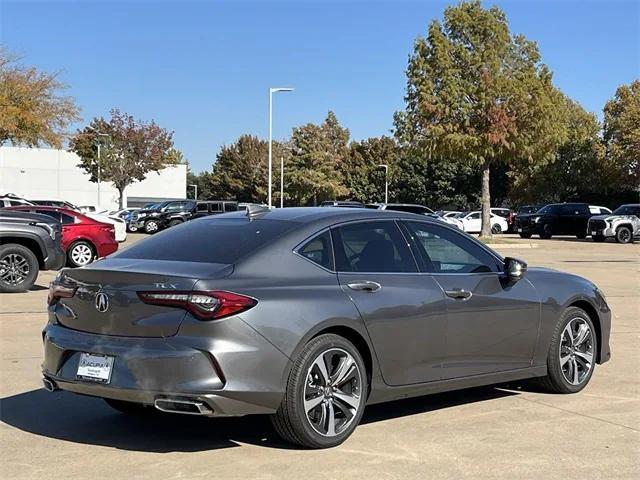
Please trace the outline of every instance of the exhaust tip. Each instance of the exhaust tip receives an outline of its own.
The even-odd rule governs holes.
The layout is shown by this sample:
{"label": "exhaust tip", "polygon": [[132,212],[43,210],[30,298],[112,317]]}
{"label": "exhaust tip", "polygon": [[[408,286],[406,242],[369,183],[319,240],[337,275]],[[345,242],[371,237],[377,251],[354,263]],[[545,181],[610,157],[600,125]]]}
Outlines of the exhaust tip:
{"label": "exhaust tip", "polygon": [[203,402],[197,399],[171,398],[163,398],[159,399],[156,399],[154,403],[155,408],[161,411],[169,413],[175,413],[192,415],[211,416],[214,414],[213,409]]}
{"label": "exhaust tip", "polygon": [[53,392],[57,390],[58,389],[54,381],[44,377],[42,380],[44,389],[48,391],[49,392]]}

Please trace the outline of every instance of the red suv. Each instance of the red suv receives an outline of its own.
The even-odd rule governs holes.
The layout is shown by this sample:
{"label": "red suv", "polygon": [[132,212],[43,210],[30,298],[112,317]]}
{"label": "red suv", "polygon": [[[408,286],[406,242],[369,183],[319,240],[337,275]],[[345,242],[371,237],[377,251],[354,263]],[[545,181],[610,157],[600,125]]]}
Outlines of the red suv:
{"label": "red suv", "polygon": [[115,239],[115,231],[113,225],[100,222],[68,208],[43,206],[28,206],[10,207],[6,210],[13,210],[24,211],[48,215],[61,222],[62,226],[62,247],[67,255],[67,262],[69,266],[78,267],[91,263],[95,258],[106,256],[118,250],[118,244]]}

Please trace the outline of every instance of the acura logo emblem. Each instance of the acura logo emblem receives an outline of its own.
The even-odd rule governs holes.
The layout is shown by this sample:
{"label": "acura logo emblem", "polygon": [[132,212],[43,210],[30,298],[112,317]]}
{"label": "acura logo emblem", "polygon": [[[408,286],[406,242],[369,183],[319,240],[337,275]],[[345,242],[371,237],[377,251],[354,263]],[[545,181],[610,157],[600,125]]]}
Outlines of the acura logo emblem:
{"label": "acura logo emblem", "polygon": [[98,311],[102,313],[107,311],[109,307],[109,300],[108,295],[102,292],[100,292],[96,295],[95,302],[95,306]]}

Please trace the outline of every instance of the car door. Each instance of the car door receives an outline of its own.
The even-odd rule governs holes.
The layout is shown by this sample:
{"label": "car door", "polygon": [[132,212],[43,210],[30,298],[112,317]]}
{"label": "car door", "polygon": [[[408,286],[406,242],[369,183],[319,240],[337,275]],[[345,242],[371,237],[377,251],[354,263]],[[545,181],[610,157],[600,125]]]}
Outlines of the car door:
{"label": "car door", "polygon": [[473,212],[466,216],[464,221],[465,223],[465,232],[481,232],[481,212]]}
{"label": "car door", "polygon": [[442,365],[445,344],[446,314],[445,298],[441,288],[431,276],[420,273],[405,238],[394,220],[354,222],[334,227],[332,233],[338,279],[341,287],[358,308],[373,343],[384,381],[390,385],[403,385],[440,380],[442,376]]}
{"label": "car door", "polygon": [[510,281],[502,273],[502,262],[477,242],[448,227],[424,222],[409,221],[402,223],[410,232],[412,246],[421,262],[420,269],[431,274],[446,295],[447,315],[446,351],[443,366],[443,379],[450,379],[529,367],[532,361],[540,324],[540,302],[534,287],[526,278],[516,282]]}

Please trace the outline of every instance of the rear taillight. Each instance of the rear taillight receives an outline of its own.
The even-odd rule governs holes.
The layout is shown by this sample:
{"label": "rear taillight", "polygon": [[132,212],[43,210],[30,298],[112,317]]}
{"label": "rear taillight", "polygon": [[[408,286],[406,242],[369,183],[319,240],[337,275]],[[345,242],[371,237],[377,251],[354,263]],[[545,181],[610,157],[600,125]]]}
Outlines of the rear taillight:
{"label": "rear taillight", "polygon": [[61,298],[71,298],[75,295],[76,287],[71,287],[67,286],[54,282],[50,283],[48,295],[48,304],[52,305],[57,302]]}
{"label": "rear taillight", "polygon": [[210,320],[219,319],[231,315],[240,313],[249,309],[256,305],[257,301],[253,298],[225,291],[196,291],[192,292],[176,291],[172,292],[158,291],[144,291],[138,293],[139,298],[145,303],[155,305],[161,305],[173,307],[184,308],[199,319],[206,320]]}

